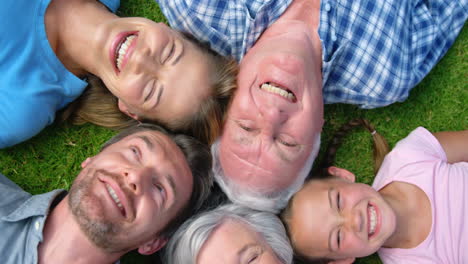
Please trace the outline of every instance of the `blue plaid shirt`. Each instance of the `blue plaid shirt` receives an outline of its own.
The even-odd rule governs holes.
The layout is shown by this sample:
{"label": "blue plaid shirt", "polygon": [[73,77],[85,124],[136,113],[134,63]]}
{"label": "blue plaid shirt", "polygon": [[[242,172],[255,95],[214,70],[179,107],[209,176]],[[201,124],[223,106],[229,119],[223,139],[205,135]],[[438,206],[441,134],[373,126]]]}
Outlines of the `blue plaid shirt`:
{"label": "blue plaid shirt", "polygon": [[[410,90],[423,79],[450,47],[466,21],[468,13],[468,0],[321,0],[319,33],[322,43],[322,59],[323,93],[325,103],[345,103],[356,104],[363,108],[381,107],[407,98]],[[210,44],[212,48],[221,54],[233,56],[239,61],[265,29],[275,21],[285,10],[292,0],[156,0],[173,28],[192,33],[197,38]]]}

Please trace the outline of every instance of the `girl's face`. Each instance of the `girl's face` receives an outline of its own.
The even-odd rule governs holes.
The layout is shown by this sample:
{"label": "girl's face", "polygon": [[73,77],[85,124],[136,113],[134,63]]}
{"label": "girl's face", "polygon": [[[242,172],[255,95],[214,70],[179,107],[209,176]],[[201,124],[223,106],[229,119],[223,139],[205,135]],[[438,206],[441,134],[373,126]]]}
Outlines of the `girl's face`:
{"label": "girl's face", "polygon": [[355,257],[361,257],[369,255],[377,251],[390,236],[394,233],[396,225],[396,217],[393,210],[380,194],[368,185],[354,182],[354,174],[351,178],[346,179],[335,177],[324,180],[311,180],[293,198],[290,218],[288,223],[294,248],[301,254],[310,258],[326,258],[347,261],[353,261]]}
{"label": "girl's face", "polygon": [[156,23],[150,20],[142,18],[117,18],[104,25],[99,32],[99,50],[98,54],[102,59],[96,71],[107,87],[119,100],[119,107],[121,111],[136,119],[147,119],[164,121],[179,120],[187,118],[197,111],[202,101],[210,95],[210,72],[211,68],[209,56],[197,47],[178,32],[161,23]]}

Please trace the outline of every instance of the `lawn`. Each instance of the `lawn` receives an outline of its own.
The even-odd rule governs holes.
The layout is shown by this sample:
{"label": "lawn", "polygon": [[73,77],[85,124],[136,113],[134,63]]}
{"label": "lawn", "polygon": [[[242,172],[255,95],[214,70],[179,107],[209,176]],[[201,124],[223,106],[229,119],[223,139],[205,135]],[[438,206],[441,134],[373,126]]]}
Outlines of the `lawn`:
{"label": "lawn", "polygon": [[[387,138],[391,146],[418,126],[423,126],[431,131],[456,130],[468,129],[468,28],[465,26],[457,41],[447,54],[422,82],[412,90],[407,101],[382,108],[370,110],[362,110],[350,105],[326,105],[325,110],[326,123],[323,132],[323,142],[327,143],[332,132],[342,124],[351,119],[361,117],[368,119],[375,125],[379,132]],[[18,184],[28,192],[36,194],[59,188],[68,189],[80,169],[80,164],[87,157],[97,153],[100,145],[116,132],[92,125],[74,126],[66,124],[54,124],[32,139],[9,149],[0,150],[0,172]],[[337,154],[337,165],[348,169],[356,174],[360,182],[371,183],[373,179],[371,137],[363,130],[358,130],[347,138]],[[123,0],[118,15],[125,16],[143,16],[158,21],[165,22],[165,18],[152,0]],[[124,258],[123,263],[146,263],[144,259],[133,257]],[[357,263],[380,263],[377,256],[357,260]]]}

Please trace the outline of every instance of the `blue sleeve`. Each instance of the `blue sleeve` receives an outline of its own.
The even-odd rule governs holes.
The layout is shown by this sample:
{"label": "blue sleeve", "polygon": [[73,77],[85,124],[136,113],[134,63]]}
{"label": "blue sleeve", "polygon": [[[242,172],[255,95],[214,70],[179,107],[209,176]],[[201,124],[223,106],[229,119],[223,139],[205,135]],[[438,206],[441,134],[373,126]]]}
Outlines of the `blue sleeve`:
{"label": "blue sleeve", "polygon": [[116,13],[116,12],[120,5],[120,0],[98,0],[102,3],[114,13]]}
{"label": "blue sleeve", "polygon": [[6,103],[0,110],[0,149],[12,146],[27,140],[36,135],[48,125],[52,123],[55,117],[55,112],[52,108],[52,106],[46,104],[40,105],[44,101],[37,102],[37,106],[30,106],[34,105],[34,101],[30,101],[29,107],[19,104],[19,106],[13,102],[8,106]]}

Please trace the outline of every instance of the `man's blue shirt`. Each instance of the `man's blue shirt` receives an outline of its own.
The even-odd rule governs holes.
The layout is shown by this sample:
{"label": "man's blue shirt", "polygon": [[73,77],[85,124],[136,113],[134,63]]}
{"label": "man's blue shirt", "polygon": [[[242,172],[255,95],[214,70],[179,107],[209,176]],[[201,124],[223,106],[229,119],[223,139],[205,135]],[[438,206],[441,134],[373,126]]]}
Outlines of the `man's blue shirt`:
{"label": "man's blue shirt", "polygon": [[52,203],[57,196],[66,194],[65,190],[55,190],[51,192],[39,195],[32,195],[22,190],[21,188],[0,173],[0,231],[1,235],[0,244],[0,259],[2,264],[34,264],[38,263],[38,245],[43,239],[43,230],[45,221]]}
{"label": "man's blue shirt", "polygon": [[[323,93],[325,103],[343,103],[356,104],[363,108],[381,107],[407,98],[410,90],[423,79],[452,45],[468,16],[468,0],[395,0],[387,1],[365,0],[321,0],[319,33],[322,44],[322,61]],[[223,55],[233,56],[239,61],[267,27],[277,20],[290,4],[291,0],[156,0],[173,28],[192,33],[197,38],[210,44],[213,49]]]}

